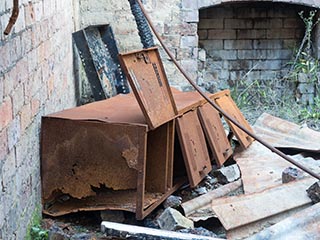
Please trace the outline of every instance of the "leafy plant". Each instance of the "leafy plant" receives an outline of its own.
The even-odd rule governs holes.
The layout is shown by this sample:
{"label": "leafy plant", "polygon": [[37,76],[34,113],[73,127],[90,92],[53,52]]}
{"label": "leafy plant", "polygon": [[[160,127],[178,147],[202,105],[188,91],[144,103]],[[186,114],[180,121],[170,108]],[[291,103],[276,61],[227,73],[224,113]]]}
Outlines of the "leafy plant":
{"label": "leafy plant", "polygon": [[30,232],[31,239],[36,240],[47,240],[48,238],[48,231],[43,229],[38,225],[36,226],[31,227]]}

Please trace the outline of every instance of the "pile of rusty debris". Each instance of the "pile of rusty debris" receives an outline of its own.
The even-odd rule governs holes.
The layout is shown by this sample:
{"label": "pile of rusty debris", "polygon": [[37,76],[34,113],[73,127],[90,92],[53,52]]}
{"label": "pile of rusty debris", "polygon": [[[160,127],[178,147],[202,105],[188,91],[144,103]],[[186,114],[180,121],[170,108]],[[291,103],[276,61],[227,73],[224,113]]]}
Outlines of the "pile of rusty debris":
{"label": "pile of rusty debris", "polygon": [[[212,218],[219,219],[226,232],[227,239],[242,239],[251,235],[250,239],[280,239],[284,237],[298,239],[319,239],[320,203],[320,184],[316,178],[308,176],[259,143],[226,119],[224,124],[218,111],[213,108],[196,92],[183,92],[170,88],[157,48],[151,48],[120,55],[121,65],[126,74],[133,92],[49,115],[43,118],[42,123],[41,164],[43,213],[54,217],[80,211],[98,211],[106,210],[134,212],[137,220],[142,220],[162,206],[166,208],[158,215],[155,227],[162,229],[143,228],[105,221],[101,223],[103,233],[109,236],[134,239],[217,239],[216,235],[195,236],[196,230],[186,233],[174,231],[184,228],[194,229],[195,223],[204,222]],[[320,147],[320,133],[271,116],[264,113],[251,128],[233,101],[228,90],[207,95],[213,101],[245,127],[267,141],[282,152],[293,155],[294,160],[316,173],[320,173]],[[187,184],[201,195],[190,200],[171,196],[175,192]],[[216,174],[222,186],[216,189],[198,188],[199,184],[212,179],[207,174]],[[243,190],[241,195],[229,196],[239,189]],[[229,164],[231,158],[236,164]],[[229,135],[225,126],[229,125]]]}

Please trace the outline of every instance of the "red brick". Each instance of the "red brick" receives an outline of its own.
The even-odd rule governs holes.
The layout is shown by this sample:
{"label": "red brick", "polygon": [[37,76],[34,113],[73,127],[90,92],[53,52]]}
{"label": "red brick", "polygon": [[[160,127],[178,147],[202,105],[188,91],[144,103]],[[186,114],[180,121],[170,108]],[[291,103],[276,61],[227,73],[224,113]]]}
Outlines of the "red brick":
{"label": "red brick", "polygon": [[31,116],[31,105],[30,103],[25,105],[24,105],[21,110],[20,113],[20,123],[21,135],[25,130],[30,124],[32,119]]}
{"label": "red brick", "polygon": [[4,101],[0,106],[0,131],[6,127],[12,119],[13,115],[12,105],[12,101],[10,97],[7,97]]}

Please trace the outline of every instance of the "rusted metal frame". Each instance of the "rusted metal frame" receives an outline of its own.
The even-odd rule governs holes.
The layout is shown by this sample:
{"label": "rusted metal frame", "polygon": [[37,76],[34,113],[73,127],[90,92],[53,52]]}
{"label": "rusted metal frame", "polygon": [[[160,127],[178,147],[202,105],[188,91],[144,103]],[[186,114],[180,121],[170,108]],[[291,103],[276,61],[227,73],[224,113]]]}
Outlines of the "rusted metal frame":
{"label": "rusted metal frame", "polygon": [[98,101],[106,99],[106,95],[102,87],[100,80],[99,75],[96,69],[93,61],[90,54],[90,51],[86,37],[86,34],[84,30],[80,30],[80,31],[73,33],[73,35],[74,41],[79,51],[79,53],[82,63],[85,67],[84,68],[89,81],[92,92],[95,100]]}
{"label": "rusted metal frame", "polygon": [[[150,128],[153,129],[175,118],[178,114],[174,99],[162,64],[158,49],[155,47],[144,50],[131,52],[119,55],[120,63],[127,75],[130,84]],[[158,101],[153,100],[158,96]]]}
{"label": "rusted metal frame", "polygon": [[19,0],[13,0],[13,7],[12,14],[6,27],[4,31],[4,35],[8,35],[11,32],[12,28],[16,22],[19,14]]}
{"label": "rusted metal frame", "polygon": [[168,55],[182,74],[187,80],[208,102],[226,118],[235,125],[250,136],[262,144],[273,152],[282,157],[282,158],[296,166],[310,175],[320,180],[320,175],[314,172],[302,165],[297,162],[293,159],[283,153],[279,150],[274,147],[255,134],[251,132],[241,125],[233,118],[230,116],[205,94],[188,75],[185,71],[179,64],[176,60],[175,58],[168,48],[164,43],[161,38],[154,26],[149,16],[145,10],[140,0],[136,0],[140,6],[152,30],[162,46]]}

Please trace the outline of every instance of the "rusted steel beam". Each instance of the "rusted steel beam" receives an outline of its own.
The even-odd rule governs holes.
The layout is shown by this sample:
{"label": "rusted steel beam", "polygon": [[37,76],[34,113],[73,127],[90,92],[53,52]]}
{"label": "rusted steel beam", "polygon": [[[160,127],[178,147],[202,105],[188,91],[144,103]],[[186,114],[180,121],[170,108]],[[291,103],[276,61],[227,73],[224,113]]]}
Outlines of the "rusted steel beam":
{"label": "rusted steel beam", "polygon": [[296,166],[310,175],[320,180],[320,175],[314,172],[297,162],[274,147],[255,134],[250,131],[246,128],[239,124],[237,120],[232,117],[228,114],[222,109],[204,93],[188,75],[185,70],[181,67],[169,49],[164,43],[159,34],[156,30],[149,16],[145,10],[140,0],[136,0],[145,16],[152,30],[162,46],[168,55],[182,74],[187,80],[200,94],[204,98],[217,110],[227,119],[231,122],[236,126],[253,138],[262,144],[273,152],[282,157],[282,158]]}
{"label": "rusted steel beam", "polygon": [[7,26],[4,31],[4,35],[8,35],[11,32],[12,28],[16,22],[19,14],[19,0],[13,0],[13,7],[12,14],[10,18]]}

